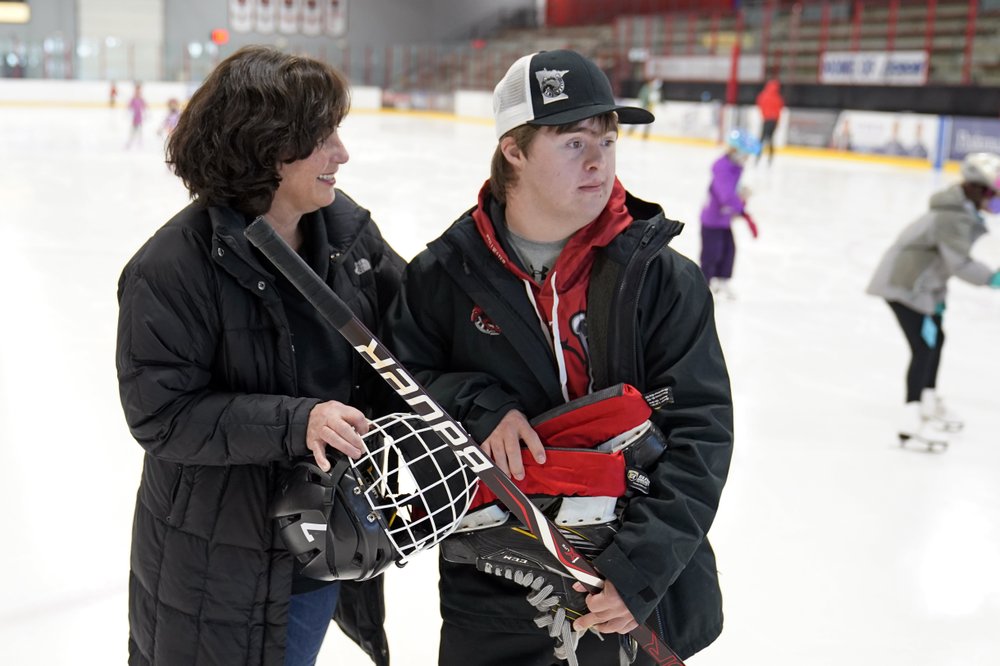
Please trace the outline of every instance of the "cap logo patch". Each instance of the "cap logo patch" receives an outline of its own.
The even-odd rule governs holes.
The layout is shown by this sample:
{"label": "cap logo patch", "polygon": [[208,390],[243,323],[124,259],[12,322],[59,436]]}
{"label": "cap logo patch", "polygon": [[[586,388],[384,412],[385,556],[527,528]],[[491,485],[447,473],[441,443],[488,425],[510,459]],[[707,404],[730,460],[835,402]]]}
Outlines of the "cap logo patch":
{"label": "cap logo patch", "polygon": [[569,97],[564,93],[565,87],[565,83],[563,76],[570,70],[553,70],[543,69],[534,73],[538,81],[544,104],[566,99]]}

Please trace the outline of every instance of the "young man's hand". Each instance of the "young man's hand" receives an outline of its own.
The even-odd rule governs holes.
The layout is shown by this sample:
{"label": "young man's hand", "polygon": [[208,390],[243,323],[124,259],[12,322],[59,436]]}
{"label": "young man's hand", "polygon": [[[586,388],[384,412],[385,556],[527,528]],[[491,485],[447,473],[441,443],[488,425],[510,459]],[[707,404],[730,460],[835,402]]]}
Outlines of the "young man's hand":
{"label": "young man's hand", "polygon": [[[610,581],[605,580],[603,588],[600,592],[588,594],[586,598],[586,605],[591,612],[580,617],[574,621],[573,628],[577,631],[582,631],[592,627],[601,633],[612,633],[627,634],[639,625]],[[573,584],[573,589],[585,593],[586,589],[580,582]]]}
{"label": "young man's hand", "polygon": [[523,413],[517,410],[512,410],[507,413],[482,445],[483,450],[505,474],[518,480],[523,480],[525,472],[522,460],[521,443],[523,442],[537,463],[543,464],[546,458],[543,446],[538,436]]}

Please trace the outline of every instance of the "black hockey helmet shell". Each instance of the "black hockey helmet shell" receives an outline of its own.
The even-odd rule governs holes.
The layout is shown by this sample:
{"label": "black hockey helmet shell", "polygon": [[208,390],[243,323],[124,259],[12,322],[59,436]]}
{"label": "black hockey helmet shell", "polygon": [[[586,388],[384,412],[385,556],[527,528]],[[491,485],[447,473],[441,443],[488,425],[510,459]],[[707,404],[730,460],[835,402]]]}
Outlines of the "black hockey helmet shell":
{"label": "black hockey helmet shell", "polygon": [[281,538],[288,549],[302,564],[302,575],[321,580],[366,580],[377,576],[396,561],[396,552],[385,530],[382,517],[367,504],[355,471],[342,455],[328,474],[311,461],[298,462],[283,475],[270,511],[272,518],[276,519]]}

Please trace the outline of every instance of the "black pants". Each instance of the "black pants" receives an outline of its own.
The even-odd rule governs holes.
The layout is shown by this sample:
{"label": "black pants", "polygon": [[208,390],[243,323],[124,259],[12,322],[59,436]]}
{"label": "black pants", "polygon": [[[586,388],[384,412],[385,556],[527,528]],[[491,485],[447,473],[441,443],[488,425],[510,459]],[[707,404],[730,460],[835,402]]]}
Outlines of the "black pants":
{"label": "black pants", "polygon": [[945,337],[942,327],[942,316],[933,314],[932,320],[937,330],[935,345],[931,348],[921,335],[925,315],[895,301],[887,301],[903,331],[911,350],[911,359],[906,376],[907,392],[906,402],[920,401],[923,388],[935,388],[938,369]]}
{"label": "black pants", "polygon": [[[554,641],[540,628],[536,634],[514,634],[461,628],[446,622],[442,624],[438,666],[557,666],[567,662],[557,660],[553,653]],[[581,666],[619,666],[619,638],[617,634],[606,634],[603,641],[588,631],[581,639],[575,652]],[[640,649],[633,666],[653,666],[653,660]]]}
{"label": "black pants", "polygon": [[773,120],[763,120],[762,130],[760,138],[761,150],[757,157],[758,163],[763,152],[764,147],[767,146],[769,155],[769,160],[773,160],[774,152],[773,134],[774,134],[778,121],[777,119]]}

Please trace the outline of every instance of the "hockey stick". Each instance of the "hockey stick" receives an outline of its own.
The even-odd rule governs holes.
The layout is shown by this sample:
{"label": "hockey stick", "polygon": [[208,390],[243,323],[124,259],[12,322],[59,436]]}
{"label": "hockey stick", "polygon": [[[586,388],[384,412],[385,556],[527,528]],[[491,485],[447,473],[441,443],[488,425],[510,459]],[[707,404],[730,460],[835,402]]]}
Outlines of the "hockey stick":
{"label": "hockey stick", "polygon": [[[464,462],[530,532],[535,535],[568,573],[593,593],[602,590],[603,579],[593,566],[578,552],[546,517],[503,472],[499,470],[458,422],[451,417],[401,365],[382,343],[354,315],[348,307],[261,216],[245,229],[246,238],[265,255],[367,362],[420,417],[438,433]],[[639,624],[630,634],[659,666],[684,666],[678,655],[658,637],[649,626]]]}

